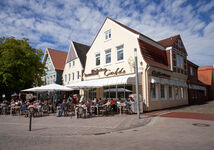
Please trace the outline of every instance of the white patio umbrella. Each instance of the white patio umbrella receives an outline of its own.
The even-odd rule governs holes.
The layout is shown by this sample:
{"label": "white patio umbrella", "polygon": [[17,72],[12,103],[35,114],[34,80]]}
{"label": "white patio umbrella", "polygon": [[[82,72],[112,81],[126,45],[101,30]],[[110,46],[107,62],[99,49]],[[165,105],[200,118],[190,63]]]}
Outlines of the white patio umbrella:
{"label": "white patio umbrella", "polygon": [[47,85],[39,87],[32,88],[24,90],[21,90],[27,92],[25,91],[40,92],[50,91],[48,92],[55,91],[72,91],[73,89],[62,85],[54,84],[51,84]]}
{"label": "white patio umbrella", "polygon": [[39,87],[33,87],[35,88],[31,88],[23,90],[21,91],[25,92],[37,92],[37,89],[39,89]]}

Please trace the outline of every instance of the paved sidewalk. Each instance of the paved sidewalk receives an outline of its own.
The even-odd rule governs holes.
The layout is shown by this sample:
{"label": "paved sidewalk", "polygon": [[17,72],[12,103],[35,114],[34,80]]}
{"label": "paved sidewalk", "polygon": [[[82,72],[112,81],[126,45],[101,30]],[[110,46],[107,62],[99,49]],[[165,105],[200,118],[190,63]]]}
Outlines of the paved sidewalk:
{"label": "paved sidewalk", "polygon": [[30,132],[28,131],[29,127],[29,118],[25,118],[22,116],[0,116],[0,128],[5,130],[0,130],[0,134],[2,135],[6,134],[13,135],[24,135],[28,136],[33,134],[35,136],[61,136],[84,135],[93,135],[104,134],[119,131],[125,130],[138,127],[143,126],[147,124],[152,120],[150,119],[152,118],[144,116],[141,120],[137,119],[137,115],[113,115],[115,116],[103,117],[96,117],[84,119],[81,118],[79,119],[67,117],[63,117],[49,116],[34,118],[32,120],[32,131]]}
{"label": "paved sidewalk", "polygon": [[177,118],[193,119],[203,120],[207,120],[214,121],[214,114],[206,114],[198,113],[182,112],[172,112],[170,113],[169,113],[161,115],[161,117],[164,117]]}

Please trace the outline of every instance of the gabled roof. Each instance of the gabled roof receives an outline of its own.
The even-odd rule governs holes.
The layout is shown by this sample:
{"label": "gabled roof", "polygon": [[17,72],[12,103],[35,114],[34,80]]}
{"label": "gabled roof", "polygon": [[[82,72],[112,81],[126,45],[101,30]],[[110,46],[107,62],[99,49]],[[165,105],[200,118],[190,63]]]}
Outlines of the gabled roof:
{"label": "gabled roof", "polygon": [[158,42],[143,34],[125,25],[109,17],[105,18],[107,19],[107,18],[116,23],[122,27],[126,29],[135,34],[137,34],[146,38],[160,45],[160,46],[164,46],[158,43]]}
{"label": "gabled roof", "polygon": [[78,56],[83,67],[84,68],[85,68],[86,58],[86,54],[90,48],[91,47],[80,43],[74,42],[73,43],[76,50],[76,52]]}
{"label": "gabled roof", "polygon": [[182,42],[181,42],[184,48],[185,49],[179,48],[177,46],[176,44],[175,46],[175,41],[176,43],[179,38],[181,41],[182,41],[180,35],[176,35],[171,37],[158,41],[159,45],[160,44],[166,48],[167,47],[174,46],[179,49],[181,50],[179,51],[181,51],[186,54],[187,54],[186,50],[183,44],[183,42]]}
{"label": "gabled roof", "polygon": [[56,50],[49,48],[47,48],[48,51],[50,55],[52,61],[55,68],[55,70],[64,70],[65,63],[67,55],[67,52],[63,52],[63,51]]}
{"label": "gabled roof", "polygon": [[85,66],[86,60],[86,54],[90,48],[91,47],[80,43],[79,43],[72,41],[71,42],[71,43],[69,51],[67,56],[66,63],[67,63],[77,58],[78,57],[84,69]]}
{"label": "gabled roof", "polygon": [[180,36],[181,35],[177,35],[170,37],[159,41],[157,42],[165,47],[173,46],[173,45]]}
{"label": "gabled roof", "polygon": [[200,67],[189,60],[187,60],[187,64],[193,66],[193,67],[197,68]]}
{"label": "gabled roof", "polygon": [[168,61],[169,57],[167,53],[167,51],[162,50],[141,40],[139,38],[138,40],[141,52],[143,57],[146,62],[147,63],[153,66],[154,66],[168,70],[170,70],[170,66],[169,62],[171,61]]}
{"label": "gabled roof", "polygon": [[[138,39],[139,44],[141,51],[142,54],[144,59],[148,64],[161,68],[168,70],[170,70],[170,57],[168,51],[162,50],[145,42],[142,40]],[[122,27],[128,30],[133,33],[146,38],[156,43],[162,47],[164,48],[164,46],[150,38],[139,32],[122,24],[121,23],[114,20],[108,17],[106,17],[116,23]]]}

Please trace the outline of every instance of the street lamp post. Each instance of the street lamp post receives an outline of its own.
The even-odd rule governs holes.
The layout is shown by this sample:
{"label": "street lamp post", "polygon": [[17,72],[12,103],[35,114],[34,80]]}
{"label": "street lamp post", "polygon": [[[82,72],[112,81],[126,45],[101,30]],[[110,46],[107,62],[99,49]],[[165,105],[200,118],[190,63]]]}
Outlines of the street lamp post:
{"label": "street lamp post", "polygon": [[137,111],[138,119],[140,119],[140,109],[139,94],[139,84],[138,69],[138,65],[137,54],[137,50],[138,49],[134,48],[135,62],[135,66],[136,80],[136,88],[137,102]]}

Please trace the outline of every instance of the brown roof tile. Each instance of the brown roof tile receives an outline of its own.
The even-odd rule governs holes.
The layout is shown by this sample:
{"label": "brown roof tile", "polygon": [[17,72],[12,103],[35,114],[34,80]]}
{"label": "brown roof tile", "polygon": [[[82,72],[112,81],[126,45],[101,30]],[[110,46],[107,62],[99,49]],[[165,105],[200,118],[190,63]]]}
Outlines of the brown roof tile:
{"label": "brown roof tile", "polygon": [[169,61],[170,58],[168,58],[169,56],[168,52],[160,49],[145,42],[139,39],[138,40],[141,51],[143,57],[146,62],[151,65],[161,68],[168,70],[170,70],[170,66]]}
{"label": "brown roof tile", "polygon": [[158,43],[165,47],[173,46],[174,42],[180,37],[180,35],[176,35],[172,37],[171,37],[158,41]]}
{"label": "brown roof tile", "polygon": [[64,70],[65,63],[67,55],[67,52],[63,52],[63,51],[56,50],[49,48],[47,48],[49,52],[51,58],[54,66],[55,68],[55,70]]}

